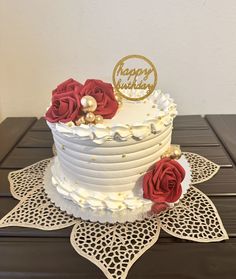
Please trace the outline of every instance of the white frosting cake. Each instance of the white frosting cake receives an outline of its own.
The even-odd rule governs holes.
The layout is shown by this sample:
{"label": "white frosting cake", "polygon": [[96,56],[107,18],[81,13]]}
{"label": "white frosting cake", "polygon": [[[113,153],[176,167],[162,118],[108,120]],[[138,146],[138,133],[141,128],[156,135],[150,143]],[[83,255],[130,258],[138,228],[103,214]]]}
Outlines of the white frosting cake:
{"label": "white frosting cake", "polygon": [[171,142],[171,137],[173,124],[173,120],[177,113],[175,104],[168,94],[163,94],[160,90],[156,90],[149,98],[143,101],[135,102],[124,100],[122,107],[112,119],[105,119],[102,124],[93,124],[76,126],[73,122],[65,123],[47,123],[52,131],[57,153],[57,155],[52,166],[52,181],[58,191],[65,197],[72,200],[81,207],[95,209],[93,210],[106,209],[113,211],[119,211],[125,209],[136,209],[148,204],[152,204],[152,201],[143,198],[142,187],[142,179],[144,174],[161,156],[168,148]]}

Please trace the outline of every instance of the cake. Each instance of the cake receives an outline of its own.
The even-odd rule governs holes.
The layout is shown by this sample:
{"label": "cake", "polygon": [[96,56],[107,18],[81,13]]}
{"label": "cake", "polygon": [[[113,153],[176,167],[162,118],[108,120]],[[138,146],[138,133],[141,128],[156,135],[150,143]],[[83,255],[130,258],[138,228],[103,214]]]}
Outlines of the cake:
{"label": "cake", "polygon": [[[111,84],[96,80],[87,80],[84,86],[71,79],[59,85],[53,92],[52,103],[46,114],[47,123],[52,132],[57,154],[54,159],[51,167],[52,177],[52,183],[62,196],[73,201],[78,207],[91,209],[95,211],[104,210],[112,212],[121,211],[125,209],[136,210],[144,206],[153,204],[153,200],[144,198],[143,187],[144,175],[153,167],[154,163],[160,160],[170,147],[173,124],[173,120],[177,113],[176,105],[171,97],[155,89],[152,94],[143,100],[134,102],[123,98],[117,97]],[[96,109],[93,113],[82,106],[82,96],[90,95],[96,97],[96,89],[98,95],[108,93],[109,99],[104,100],[108,95],[102,95],[103,101],[107,105],[106,110],[101,109],[101,100],[97,100]],[[90,91],[79,95],[87,85]],[[126,94],[132,95],[134,91],[126,89]],[[91,90],[91,84],[94,84],[95,91]],[[95,94],[88,94],[88,92],[95,92]],[[114,92],[114,96],[109,93]],[[98,115],[97,111],[103,115]]]}

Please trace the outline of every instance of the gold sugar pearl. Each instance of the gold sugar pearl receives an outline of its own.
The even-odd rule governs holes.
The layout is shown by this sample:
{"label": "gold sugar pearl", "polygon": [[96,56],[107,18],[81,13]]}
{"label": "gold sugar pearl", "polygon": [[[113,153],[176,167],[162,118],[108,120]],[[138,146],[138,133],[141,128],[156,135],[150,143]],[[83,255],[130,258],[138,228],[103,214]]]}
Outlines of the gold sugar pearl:
{"label": "gold sugar pearl", "polygon": [[100,115],[96,115],[95,118],[95,124],[103,123],[103,117]]}
{"label": "gold sugar pearl", "polygon": [[95,111],[97,107],[97,103],[95,98],[91,96],[85,96],[81,98],[81,103],[83,112],[93,112]]}
{"label": "gold sugar pearl", "polygon": [[85,124],[85,119],[83,115],[82,117],[81,117],[77,120],[75,122],[76,125],[78,126],[82,124]]}
{"label": "gold sugar pearl", "polygon": [[180,158],[182,154],[181,150],[179,145],[170,145],[170,147],[162,154],[161,158],[168,157],[172,159],[176,159],[176,160],[180,159]]}
{"label": "gold sugar pearl", "polygon": [[93,112],[88,112],[85,116],[85,121],[89,123],[91,123],[95,121],[95,116]]}

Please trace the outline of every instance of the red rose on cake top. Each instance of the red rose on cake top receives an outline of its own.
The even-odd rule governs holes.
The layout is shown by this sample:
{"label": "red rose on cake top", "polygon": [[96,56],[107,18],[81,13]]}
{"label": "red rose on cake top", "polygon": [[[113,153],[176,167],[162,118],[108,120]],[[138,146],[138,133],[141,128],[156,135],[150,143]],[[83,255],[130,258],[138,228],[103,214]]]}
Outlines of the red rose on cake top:
{"label": "red rose on cake top", "polygon": [[52,122],[62,122],[64,123],[72,121],[76,121],[83,113],[81,102],[81,98],[85,96],[91,96],[95,99],[97,103],[97,107],[94,113],[101,116],[106,119],[110,119],[116,114],[118,107],[118,103],[115,97],[112,85],[104,82],[100,80],[96,80],[92,79],[86,81],[84,85],[75,80],[71,78],[57,86],[57,88],[52,91],[52,98],[50,107],[46,113],[45,117],[47,121]]}
{"label": "red rose on cake top", "polygon": [[175,160],[168,158],[163,158],[157,162],[152,170],[147,172],[144,176],[143,181],[143,197],[151,200],[156,203],[164,203],[162,202],[172,203],[176,202],[181,196],[182,192],[182,187],[181,183],[184,179],[185,175],[185,171],[183,167]]}
{"label": "red rose on cake top", "polygon": [[95,112],[95,114],[101,115],[102,117],[106,119],[110,119],[116,114],[118,107],[118,103],[116,99],[115,100],[115,96],[112,85],[110,83],[106,83],[100,80],[90,79],[85,82],[85,83],[81,90],[80,95],[82,97],[86,95],[92,96],[96,100],[97,104],[97,108]]}
{"label": "red rose on cake top", "polygon": [[51,105],[47,112],[46,113],[45,118],[50,122],[62,122],[67,123],[65,122],[75,121],[78,117],[80,113],[80,98],[79,93],[83,85],[73,79],[69,79],[57,86],[57,88],[53,90],[52,95]]}

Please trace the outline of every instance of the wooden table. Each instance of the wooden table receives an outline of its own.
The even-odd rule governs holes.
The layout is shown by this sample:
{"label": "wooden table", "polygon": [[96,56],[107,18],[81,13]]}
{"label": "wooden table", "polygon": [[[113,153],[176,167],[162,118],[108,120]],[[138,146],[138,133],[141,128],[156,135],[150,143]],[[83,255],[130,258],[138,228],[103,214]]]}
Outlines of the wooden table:
{"label": "wooden table", "polygon": [[[129,273],[128,278],[158,278],[191,279],[216,278],[223,279],[236,278],[236,149],[236,115],[209,115],[204,118],[197,116],[178,116],[175,121],[172,142],[181,144],[183,150],[195,152],[208,158],[222,167],[214,178],[197,186],[211,198],[219,211],[230,239],[219,243],[197,243],[176,239],[162,232],[157,244],[150,249],[134,264]],[[105,278],[102,272],[93,264],[76,253],[70,244],[69,239],[71,228],[49,232],[33,229],[14,227],[0,229],[0,278],[7,278],[11,279],[18,278],[53,278],[58,279],[71,278]],[[31,118],[7,118],[0,125],[0,219],[18,203],[10,194],[7,176],[10,171],[22,168],[41,160],[52,156],[52,136],[43,119],[38,120],[34,117]]]}

